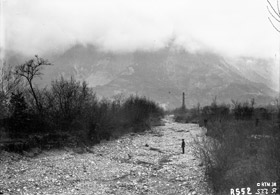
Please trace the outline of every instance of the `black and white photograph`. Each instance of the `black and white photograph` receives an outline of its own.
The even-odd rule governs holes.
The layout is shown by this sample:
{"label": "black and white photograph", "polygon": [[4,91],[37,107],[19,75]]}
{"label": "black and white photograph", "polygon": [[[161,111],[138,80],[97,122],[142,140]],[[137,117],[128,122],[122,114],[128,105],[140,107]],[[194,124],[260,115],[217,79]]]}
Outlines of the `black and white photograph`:
{"label": "black and white photograph", "polygon": [[280,5],[280,0],[75,0],[0,0],[0,195],[275,195],[280,194]]}

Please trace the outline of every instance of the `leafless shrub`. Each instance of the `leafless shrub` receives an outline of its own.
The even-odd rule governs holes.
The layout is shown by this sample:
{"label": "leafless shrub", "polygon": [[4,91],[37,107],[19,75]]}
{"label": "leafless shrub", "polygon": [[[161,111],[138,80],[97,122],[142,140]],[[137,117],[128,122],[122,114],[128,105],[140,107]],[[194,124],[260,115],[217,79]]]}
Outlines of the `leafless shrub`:
{"label": "leafless shrub", "polygon": [[276,181],[279,177],[279,165],[280,160],[279,143],[278,139],[266,136],[262,139],[251,139],[248,137],[253,132],[255,132],[252,121],[241,121],[229,120],[222,126],[218,123],[214,123],[212,128],[222,129],[222,136],[219,136],[219,139],[211,137],[194,138],[193,146],[194,150],[194,155],[199,158],[205,167],[206,172],[206,176],[214,191],[218,194],[228,193],[230,188],[234,188],[242,186],[249,186],[253,188],[255,187],[257,182],[262,181]]}

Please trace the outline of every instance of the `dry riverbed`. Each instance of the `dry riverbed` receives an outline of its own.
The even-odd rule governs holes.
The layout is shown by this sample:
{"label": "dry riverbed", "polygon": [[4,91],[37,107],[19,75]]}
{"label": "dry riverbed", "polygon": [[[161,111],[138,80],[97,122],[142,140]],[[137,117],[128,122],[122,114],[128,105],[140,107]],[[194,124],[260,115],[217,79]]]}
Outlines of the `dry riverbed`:
{"label": "dry riverbed", "polygon": [[[70,149],[45,151],[33,158],[10,153],[2,152],[0,158],[0,194],[67,194],[71,195],[78,194],[117,194],[121,195],[136,194],[152,194],[157,195],[172,194],[176,195],[183,194],[211,194],[206,191],[207,186],[204,180],[204,167],[200,163],[192,154],[191,147],[193,136],[203,136],[203,130],[195,124],[181,124],[173,122],[171,116],[164,119],[165,125],[156,127],[151,130],[141,134],[133,134],[127,135],[119,139],[102,143],[91,148],[92,153],[81,153],[77,150]],[[181,154],[181,139],[185,138],[186,146],[185,154]]]}

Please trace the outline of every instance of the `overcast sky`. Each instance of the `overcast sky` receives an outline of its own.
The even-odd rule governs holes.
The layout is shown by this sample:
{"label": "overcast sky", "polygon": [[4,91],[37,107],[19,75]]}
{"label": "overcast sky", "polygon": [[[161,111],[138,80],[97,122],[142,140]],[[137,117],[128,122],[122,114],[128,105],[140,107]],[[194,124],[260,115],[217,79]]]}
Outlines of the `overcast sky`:
{"label": "overcast sky", "polygon": [[266,0],[145,0],[0,0],[2,4],[2,18],[5,27],[2,45],[7,49],[18,51],[28,55],[41,54],[51,51],[61,52],[77,43],[85,44],[89,43],[94,44],[105,50],[122,51],[132,51],[136,49],[144,49],[148,50],[164,47],[170,38],[174,38],[176,44],[180,45],[190,51],[209,50],[229,55],[243,55],[259,57],[274,57],[279,50],[279,36],[268,21],[267,5]]}

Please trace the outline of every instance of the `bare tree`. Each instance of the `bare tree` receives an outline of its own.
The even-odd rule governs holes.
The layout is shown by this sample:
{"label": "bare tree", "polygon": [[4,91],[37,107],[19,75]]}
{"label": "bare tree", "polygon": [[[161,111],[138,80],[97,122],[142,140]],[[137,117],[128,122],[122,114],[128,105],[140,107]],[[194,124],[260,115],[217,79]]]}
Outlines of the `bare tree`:
{"label": "bare tree", "polygon": [[28,84],[30,88],[30,91],[35,101],[36,107],[39,112],[43,111],[42,110],[42,105],[40,101],[39,100],[38,96],[35,91],[33,81],[34,78],[39,77],[42,75],[42,70],[43,66],[52,65],[51,63],[46,60],[42,58],[40,58],[36,55],[35,54],[35,58],[28,61],[21,65],[17,66],[15,74],[20,76],[26,79]]}
{"label": "bare tree", "polygon": [[9,95],[10,94],[17,89],[21,81],[21,78],[13,73],[14,73],[14,69],[12,66],[8,65],[4,62],[3,66],[0,69],[0,96],[3,97],[8,97]]}
{"label": "bare tree", "polygon": [[8,65],[4,62],[2,66],[1,68],[0,66],[0,108],[1,112],[0,114],[0,118],[6,117],[8,114],[8,101],[11,96],[11,94],[21,87],[20,85],[21,83],[21,78],[13,73],[14,73],[14,69],[12,66]]}
{"label": "bare tree", "polygon": [[270,15],[270,17],[268,17],[269,20],[272,25],[276,31],[280,33],[280,27],[277,27],[277,24],[280,24],[280,13],[279,0],[276,0],[276,6],[275,3],[273,5],[270,0],[267,0],[268,3],[267,8],[268,11]]}
{"label": "bare tree", "polygon": [[[278,26],[280,26],[280,11],[279,0],[274,0],[277,2],[273,4],[272,4],[270,0],[267,0],[268,4],[267,8],[269,13],[271,17],[268,17],[269,20],[272,25],[277,32],[280,33],[280,27],[277,27],[276,23]],[[279,126],[280,128],[280,114],[279,103],[277,99],[278,116],[278,120]],[[280,76],[279,78],[279,101],[280,99]],[[279,68],[279,73],[280,71],[280,66]]]}

